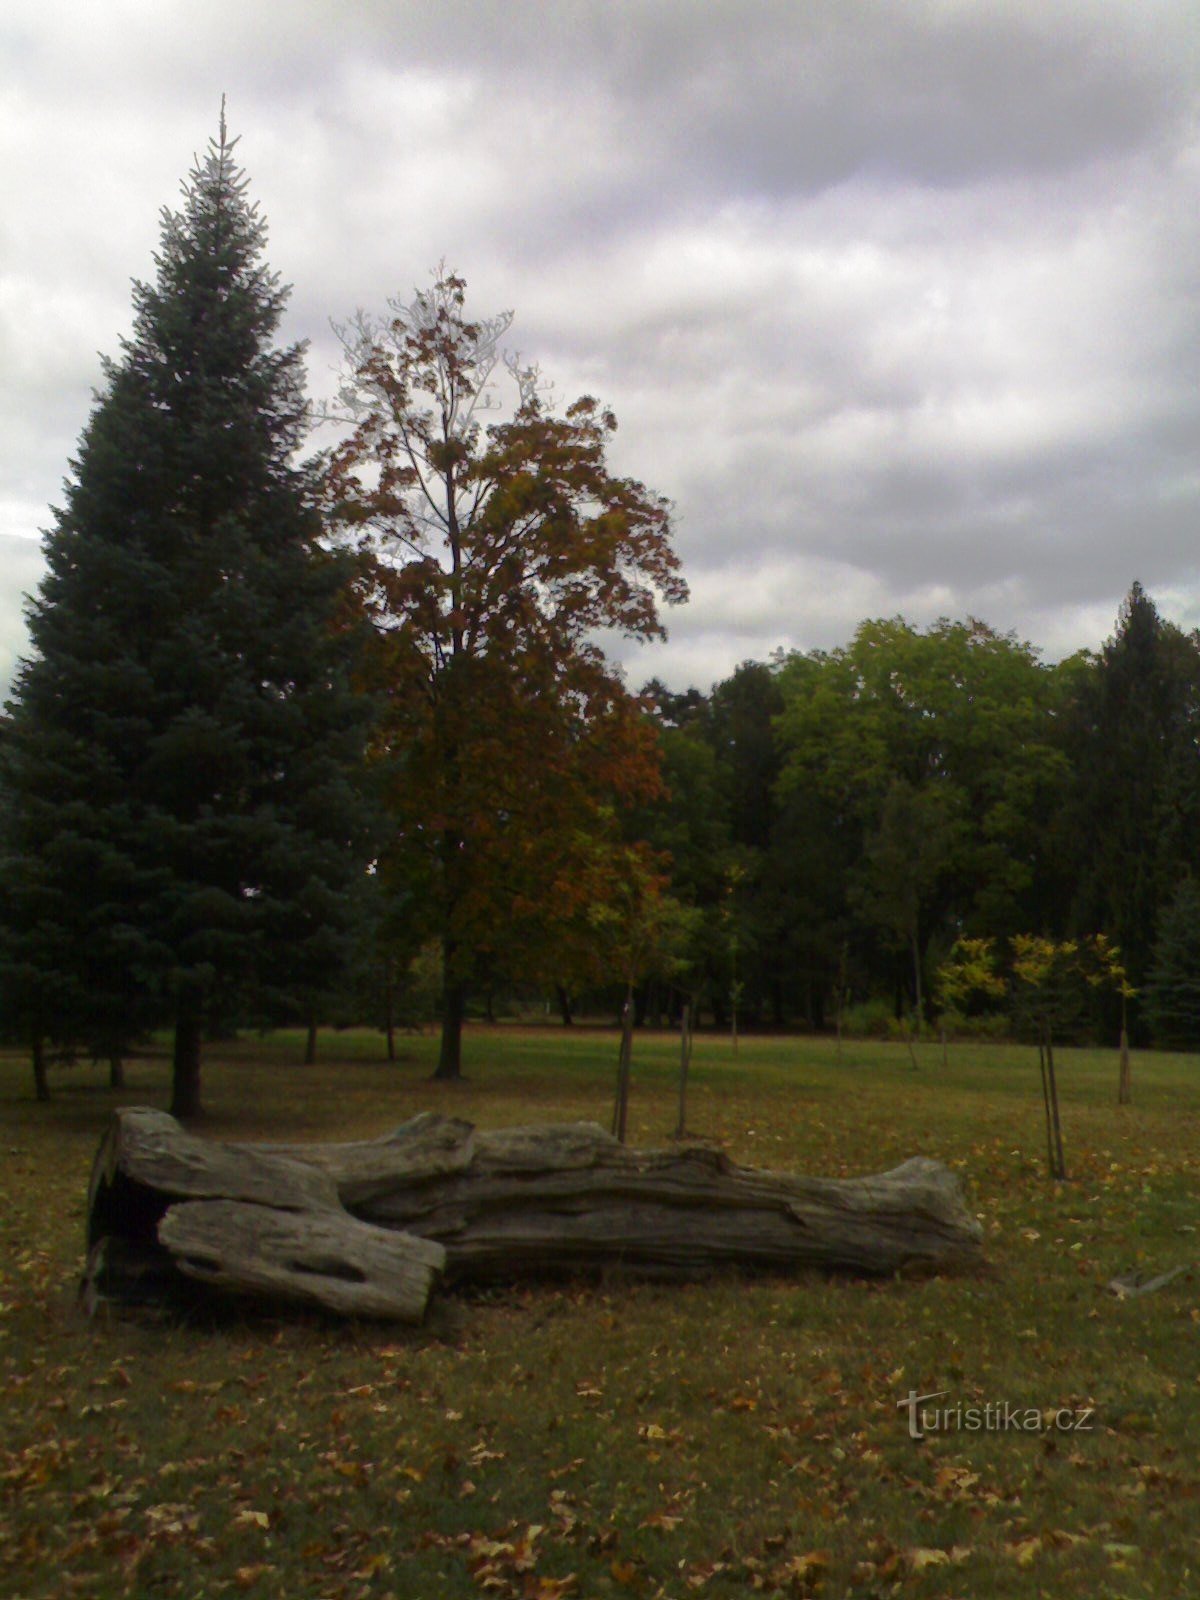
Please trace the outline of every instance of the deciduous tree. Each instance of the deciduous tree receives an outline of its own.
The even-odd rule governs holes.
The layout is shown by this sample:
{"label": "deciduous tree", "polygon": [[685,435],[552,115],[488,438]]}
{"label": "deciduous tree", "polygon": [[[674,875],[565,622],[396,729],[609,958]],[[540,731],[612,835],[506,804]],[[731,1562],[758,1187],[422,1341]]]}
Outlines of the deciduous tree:
{"label": "deciduous tree", "polygon": [[534,371],[502,356],[510,315],[475,321],[466,312],[464,281],[442,269],[433,285],[409,301],[391,300],[382,319],[361,314],[341,331],[345,361],[339,404],[346,437],[329,455],[329,515],[356,544],[366,563],[360,598],[377,630],[371,678],[388,702],[376,755],[389,763],[393,854],[404,859],[444,946],[445,986],[439,1077],[459,1077],[466,991],[491,947],[520,937],[513,919],[532,918],[591,813],[653,793],[658,780],[654,735],[596,640],[607,629],[638,639],[662,635],[659,608],[687,595],[670,542],[668,503],[608,463],[615,418],[589,396],[556,413]]}
{"label": "deciduous tree", "polygon": [[[778,675],[786,705],[777,725],[785,754],[779,788],[784,815],[797,810],[815,829],[811,871],[818,882],[825,861],[840,861],[845,890],[858,883],[858,928],[874,920],[905,940],[914,977],[935,937],[945,949],[959,933],[1008,935],[1029,921],[1054,924],[1043,903],[1061,876],[1049,820],[1061,811],[1070,769],[1056,737],[1057,673],[1041,665],[1034,649],[977,621],[940,621],[922,632],[897,618],[863,623],[847,648],[788,660]],[[927,860],[918,866],[916,839]]]}

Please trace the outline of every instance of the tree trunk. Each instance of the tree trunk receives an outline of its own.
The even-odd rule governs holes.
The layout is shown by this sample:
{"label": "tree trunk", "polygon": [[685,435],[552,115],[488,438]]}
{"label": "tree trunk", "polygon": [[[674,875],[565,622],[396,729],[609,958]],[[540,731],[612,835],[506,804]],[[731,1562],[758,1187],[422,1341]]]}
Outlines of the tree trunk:
{"label": "tree trunk", "polygon": [[626,1138],[628,1105],[630,1085],[634,1015],[633,1011],[634,1001],[633,988],[631,983],[627,988],[626,998],[621,1018],[621,1038],[619,1052],[617,1082],[612,1131],[616,1139],[623,1144]]}
{"label": "tree trunk", "polygon": [[1131,1075],[1131,1066],[1127,1030],[1122,1024],[1119,1045],[1120,1071],[1119,1076],[1118,1103],[1127,1106],[1132,1100]]}
{"label": "tree trunk", "polygon": [[36,1101],[46,1103],[50,1101],[51,1095],[49,1086],[44,1037],[40,1034],[34,1034],[32,1041],[32,1067]]}
{"label": "tree trunk", "polygon": [[385,964],[385,1022],[386,1054],[388,1062],[396,1062],[395,1034],[394,979],[393,960],[389,957]]}
{"label": "tree trunk", "polygon": [[1044,1027],[1039,1036],[1038,1048],[1039,1052],[1039,1066],[1043,1091],[1048,1157],[1048,1172],[1051,1177],[1055,1177],[1055,1156],[1049,1082],[1046,1064],[1046,1040]]}
{"label": "tree trunk", "polygon": [[201,1008],[199,996],[193,989],[185,988],[178,996],[174,1043],[171,1115],[185,1121],[201,1114],[200,1088],[201,1082]]}
{"label": "tree trunk", "polygon": [[681,1049],[678,1118],[675,1133],[677,1139],[684,1138],[686,1131],[686,1107],[688,1080],[692,1053],[692,1041],[691,1006],[689,1001],[685,1000],[683,1005],[680,1026]]}
{"label": "tree trunk", "polygon": [[97,1155],[89,1188],[87,1298],[175,1300],[189,1291],[232,1291],[267,1300],[309,1301],[354,1314],[418,1318],[425,1302],[412,1286],[422,1273],[428,1294],[442,1263],[454,1283],[511,1281],[619,1267],[644,1277],[693,1279],[721,1269],[793,1271],[811,1266],[890,1275],[905,1267],[967,1264],[980,1259],[981,1228],[965,1205],[957,1176],[935,1161],[917,1157],[878,1177],[822,1180],[739,1167],[712,1149],[634,1152],[589,1122],[482,1131],[462,1121],[425,1113],[378,1141],[342,1145],[236,1146],[195,1138],[162,1112],[127,1108],[116,1113]]}
{"label": "tree trunk", "polygon": [[465,984],[447,975],[444,986],[442,1028],[438,1064],[433,1076],[439,1080],[459,1081],[462,1077],[462,1039],[466,1000]]}
{"label": "tree trunk", "polygon": [[825,1016],[825,990],[823,981],[810,982],[808,992],[809,997],[808,1008],[808,1020],[813,1031],[817,1033],[823,1033],[826,1025]]}
{"label": "tree trunk", "polygon": [[555,984],[556,996],[563,1026],[572,1026],[574,1021],[570,995],[563,984]]}
{"label": "tree trunk", "polygon": [[913,964],[914,988],[914,1005],[917,1035],[921,1036],[923,1025],[923,1003],[921,961],[918,932],[915,926],[911,933],[911,945]]}
{"label": "tree trunk", "polygon": [[919,1070],[919,1064],[914,1043],[913,1032],[907,1020],[902,1021],[903,1036],[910,1058],[911,1067],[915,1070]]}
{"label": "tree trunk", "polygon": [[124,1062],[119,1050],[113,1050],[109,1057],[109,1088],[116,1090],[123,1089],[125,1085]]}
{"label": "tree trunk", "polygon": [[307,1025],[306,1041],[303,1060],[305,1065],[315,1065],[317,1058],[318,1023],[315,1012],[310,1012]]}
{"label": "tree trunk", "polygon": [[1066,1180],[1066,1173],[1056,1080],[1053,1056],[1052,1038],[1048,1032],[1046,1043],[1046,1056],[1047,1076],[1053,1125],[1055,1156],[1055,1160],[1053,1176],[1059,1180]]}

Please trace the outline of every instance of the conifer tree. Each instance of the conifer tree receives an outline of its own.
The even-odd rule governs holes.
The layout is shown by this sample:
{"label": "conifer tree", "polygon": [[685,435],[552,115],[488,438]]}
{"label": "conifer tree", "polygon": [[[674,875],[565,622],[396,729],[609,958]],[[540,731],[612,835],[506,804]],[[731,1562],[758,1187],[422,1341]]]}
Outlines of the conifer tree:
{"label": "conifer tree", "polygon": [[1183,876],[1200,871],[1200,640],[1163,619],[1140,583],[1134,583],[1121,608],[1114,636],[1105,645],[1094,673],[1084,680],[1074,718],[1073,751],[1078,799],[1075,825],[1079,865],[1074,921],[1080,929],[1105,928],[1120,946],[1133,984],[1141,988],[1148,974],[1158,918]]}
{"label": "conifer tree", "polygon": [[193,1116],[200,1107],[200,1045],[206,1018],[252,1003],[260,1014],[293,1004],[336,960],[359,834],[354,774],[364,720],[349,680],[351,636],[334,629],[345,568],[321,550],[311,474],[292,461],[306,429],[301,347],[273,344],[289,292],[262,262],[266,228],[234,157],[222,107],[219,132],[184,184],[181,210],[164,210],[154,282],[134,284],[135,323],[117,361],[109,361],[45,547],[48,571],[29,614],[33,652],[16,677],[10,734],[4,743],[7,1007],[32,1039],[104,1035],[111,1051],[152,1020],[175,1025],[173,1112]]}
{"label": "conifer tree", "polygon": [[1162,907],[1146,992],[1146,1006],[1156,1042],[1169,1048],[1192,1050],[1200,1048],[1200,885],[1190,876],[1181,880],[1172,898]]}

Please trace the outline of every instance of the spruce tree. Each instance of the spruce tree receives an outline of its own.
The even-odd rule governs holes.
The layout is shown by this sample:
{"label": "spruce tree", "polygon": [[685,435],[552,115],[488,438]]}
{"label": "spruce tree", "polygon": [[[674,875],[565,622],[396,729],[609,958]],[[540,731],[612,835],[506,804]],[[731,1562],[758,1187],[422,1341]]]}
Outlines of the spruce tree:
{"label": "spruce tree", "polygon": [[1147,977],[1159,916],[1183,876],[1200,872],[1200,640],[1163,619],[1141,585],[1135,582],[1122,606],[1113,638],[1106,643],[1093,673],[1083,681],[1075,712],[1070,749],[1077,776],[1077,813],[1074,820],[1079,862],[1074,922],[1080,933],[1104,928],[1119,946],[1132,983],[1140,990]]}
{"label": "spruce tree", "polygon": [[1184,877],[1160,914],[1157,937],[1145,995],[1146,1007],[1156,1043],[1175,1049],[1194,1050],[1200,1047],[1200,886],[1192,877]]}
{"label": "spruce tree", "polygon": [[364,720],[349,681],[349,636],[332,627],[346,573],[320,546],[312,474],[292,459],[307,430],[301,347],[273,344],[289,291],[263,263],[266,228],[235,159],[222,108],[219,134],[185,180],[181,210],[164,210],[154,283],[134,283],[135,323],[118,360],[105,362],[101,387],[45,546],[48,571],[29,614],[33,652],[18,673],[3,754],[7,1008],[33,1041],[65,1035],[117,1051],[147,1023],[171,1021],[175,1028],[173,1112],[187,1117],[199,1111],[201,1037],[208,1016],[304,1008],[304,990],[327,979],[337,958],[356,861],[358,826],[354,775]]}

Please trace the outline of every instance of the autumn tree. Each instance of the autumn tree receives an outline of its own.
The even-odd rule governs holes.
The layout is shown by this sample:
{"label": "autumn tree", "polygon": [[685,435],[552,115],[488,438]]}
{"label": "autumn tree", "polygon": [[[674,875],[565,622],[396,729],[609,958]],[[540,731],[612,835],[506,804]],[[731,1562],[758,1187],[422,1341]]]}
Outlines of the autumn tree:
{"label": "autumn tree", "polygon": [[475,321],[466,314],[464,280],[441,268],[431,288],[389,303],[385,317],[360,314],[340,331],[345,357],[337,410],[346,432],[329,456],[327,485],[331,523],[356,545],[364,562],[360,599],[377,632],[370,674],[388,704],[375,755],[389,765],[390,857],[401,861],[444,951],[443,1029],[437,1076],[458,1078],[467,989],[493,951],[520,937],[519,923],[531,919],[593,813],[649,795],[658,783],[653,733],[596,640],[607,629],[640,640],[663,635],[659,606],[687,597],[669,537],[669,505],[637,481],[615,474],[607,457],[616,419],[590,396],[556,412],[535,370],[503,355],[510,314]]}
{"label": "autumn tree", "polygon": [[1079,1023],[1094,996],[1107,990],[1126,997],[1131,993],[1119,950],[1102,934],[1082,939],[1058,941],[1041,936],[1018,934],[1011,941],[1011,989],[1014,1017],[1020,1026],[1033,1033],[1038,1045],[1047,1132],[1049,1173],[1054,1179],[1066,1179],[1066,1175],[1054,1053],[1055,1039]]}
{"label": "autumn tree", "polygon": [[292,460],[307,431],[301,349],[274,342],[288,293],[263,263],[266,226],[250,199],[222,115],[219,133],[184,185],[182,209],[164,214],[154,282],[134,285],[135,326],[118,360],[110,362],[45,546],[47,573],[29,613],[33,653],[19,670],[0,776],[5,794],[3,981],[36,1052],[54,1032],[116,1052],[150,1022],[174,1024],[173,1112],[188,1117],[200,1108],[201,1041],[207,1018],[251,1004],[259,1014],[293,1008],[337,963],[357,862],[358,812],[352,774],[362,747],[361,701],[351,690],[347,635],[331,627],[345,584],[344,566],[321,549],[315,479]]}
{"label": "autumn tree", "polygon": [[934,983],[934,999],[940,1013],[944,1064],[946,1060],[947,1025],[953,1017],[962,1017],[971,1006],[984,1006],[990,1001],[999,1001],[1007,996],[1007,983],[997,969],[994,941],[985,937],[960,937],[936,971]]}

